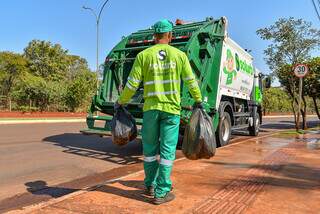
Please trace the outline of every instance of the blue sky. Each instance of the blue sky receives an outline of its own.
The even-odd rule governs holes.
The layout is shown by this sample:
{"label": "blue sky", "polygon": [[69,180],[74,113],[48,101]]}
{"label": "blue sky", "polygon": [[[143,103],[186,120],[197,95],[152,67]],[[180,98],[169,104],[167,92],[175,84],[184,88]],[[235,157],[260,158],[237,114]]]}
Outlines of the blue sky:
{"label": "blue sky", "polygon": [[[167,18],[173,21],[178,18],[190,21],[200,21],[209,16],[216,18],[226,16],[229,21],[229,36],[244,48],[251,49],[255,60],[255,65],[265,73],[270,72],[263,59],[263,51],[268,43],[260,39],[255,33],[258,28],[269,26],[281,17],[289,17],[302,18],[313,23],[313,27],[320,28],[320,23],[313,8],[311,0],[187,0],[164,0],[160,1],[144,0],[110,0],[103,13],[101,23],[101,35],[100,64],[104,61],[105,57],[110,50],[122,37],[140,29],[148,28],[159,19]],[[34,39],[47,40],[55,43],[59,43],[72,54],[79,55],[87,59],[91,68],[95,69],[95,23],[92,14],[82,9],[83,5],[98,9],[104,1],[98,0],[2,0],[0,7],[0,51],[8,50],[21,53],[28,42]]]}

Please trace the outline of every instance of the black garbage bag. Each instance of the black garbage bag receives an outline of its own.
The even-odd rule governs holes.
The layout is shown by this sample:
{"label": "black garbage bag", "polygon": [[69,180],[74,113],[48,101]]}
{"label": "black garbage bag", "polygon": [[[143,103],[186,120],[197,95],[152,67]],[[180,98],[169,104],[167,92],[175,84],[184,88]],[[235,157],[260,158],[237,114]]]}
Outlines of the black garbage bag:
{"label": "black garbage bag", "polygon": [[196,107],[193,111],[188,124],[185,129],[183,142],[182,147],[182,151],[186,158],[193,160],[202,159],[208,159],[215,155],[216,147],[216,142],[211,119],[209,115],[202,109]]}
{"label": "black garbage bag", "polygon": [[120,106],[115,109],[115,113],[113,118],[112,119],[110,124],[111,126],[112,137],[112,141],[113,143],[121,146],[124,145],[133,140],[137,137],[137,129],[136,122],[132,115],[122,106]]}

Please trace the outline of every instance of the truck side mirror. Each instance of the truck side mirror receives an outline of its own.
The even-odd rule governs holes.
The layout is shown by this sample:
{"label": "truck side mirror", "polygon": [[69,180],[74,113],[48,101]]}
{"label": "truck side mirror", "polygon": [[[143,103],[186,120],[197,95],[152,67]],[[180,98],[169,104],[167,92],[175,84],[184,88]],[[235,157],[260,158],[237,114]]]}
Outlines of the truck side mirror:
{"label": "truck side mirror", "polygon": [[268,75],[265,79],[265,88],[270,88],[271,86],[271,79]]}

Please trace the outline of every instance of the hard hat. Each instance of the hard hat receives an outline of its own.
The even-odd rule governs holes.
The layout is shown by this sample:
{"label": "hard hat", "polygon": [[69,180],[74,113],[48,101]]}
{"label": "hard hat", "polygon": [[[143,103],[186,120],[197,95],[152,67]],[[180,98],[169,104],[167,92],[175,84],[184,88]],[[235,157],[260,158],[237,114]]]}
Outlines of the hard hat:
{"label": "hard hat", "polygon": [[171,32],[173,28],[173,25],[171,21],[170,23],[170,21],[166,19],[163,19],[159,21],[154,24],[153,27],[155,33],[162,33]]}

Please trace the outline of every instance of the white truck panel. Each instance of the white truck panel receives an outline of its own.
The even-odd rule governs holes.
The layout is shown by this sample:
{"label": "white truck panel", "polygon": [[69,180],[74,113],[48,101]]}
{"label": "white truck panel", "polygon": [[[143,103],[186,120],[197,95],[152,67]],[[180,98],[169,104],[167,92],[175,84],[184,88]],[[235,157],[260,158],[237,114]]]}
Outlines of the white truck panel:
{"label": "white truck panel", "polygon": [[253,89],[254,77],[254,68],[252,64],[253,60],[252,56],[242,49],[239,45],[229,38],[226,38],[223,44],[221,60],[220,71],[220,77],[218,89],[218,95],[216,104],[216,108],[219,108],[221,98],[223,95],[249,100],[251,99],[251,94]]}

